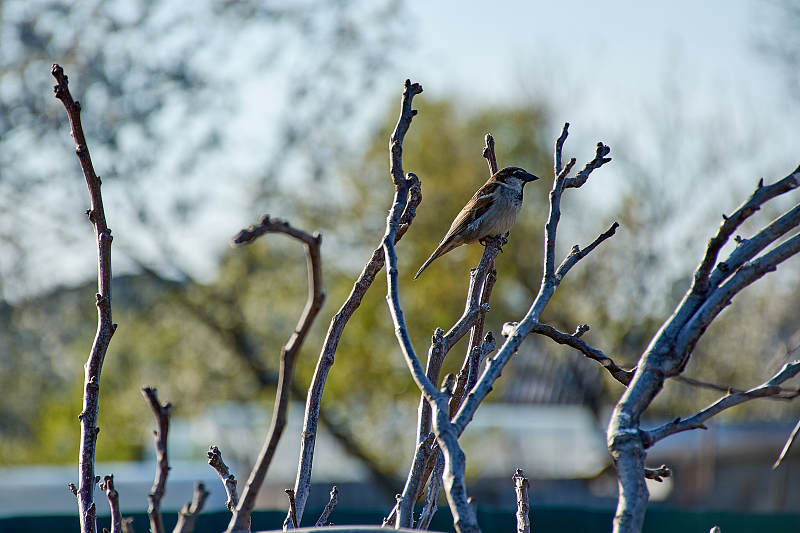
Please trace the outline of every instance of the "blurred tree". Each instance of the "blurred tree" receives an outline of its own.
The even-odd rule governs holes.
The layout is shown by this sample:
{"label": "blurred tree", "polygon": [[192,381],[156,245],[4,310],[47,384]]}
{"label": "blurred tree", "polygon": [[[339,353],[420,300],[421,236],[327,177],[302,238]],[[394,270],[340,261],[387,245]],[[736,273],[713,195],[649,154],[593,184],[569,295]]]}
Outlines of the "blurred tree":
{"label": "blurred tree", "polygon": [[0,216],[0,296],[15,298],[60,282],[73,283],[91,277],[92,255],[82,246],[86,233],[78,218],[86,202],[62,114],[50,90],[49,64],[59,61],[72,78],[74,90],[85,103],[83,120],[94,158],[104,180],[111,227],[121,238],[115,244],[116,272],[144,263],[170,278],[185,279],[214,271],[214,256],[229,236],[219,219],[241,224],[234,213],[274,208],[287,187],[295,194],[298,180],[319,181],[333,160],[349,157],[349,138],[331,133],[344,119],[357,120],[363,108],[353,104],[362,93],[372,91],[378,74],[391,62],[391,45],[402,6],[395,2],[366,2],[362,0],[308,1],[279,4],[256,2],[102,0],[75,3],[62,0],[8,0],[0,3]]}

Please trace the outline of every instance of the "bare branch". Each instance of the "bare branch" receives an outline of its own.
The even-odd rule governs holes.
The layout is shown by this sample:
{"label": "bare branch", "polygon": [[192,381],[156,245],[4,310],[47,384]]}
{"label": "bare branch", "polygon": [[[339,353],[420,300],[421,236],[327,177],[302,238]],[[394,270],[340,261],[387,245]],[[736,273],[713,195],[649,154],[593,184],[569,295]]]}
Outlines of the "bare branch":
{"label": "bare branch", "polygon": [[97,423],[99,399],[99,381],[104,358],[111,339],[117,327],[112,319],[111,264],[111,249],[112,235],[106,221],[101,190],[101,181],[95,172],[83,130],[80,116],[81,108],[79,102],[73,100],[68,87],[68,79],[61,66],[53,64],[51,72],[57,83],[54,87],[55,97],[61,101],[67,114],[76,148],[76,152],[90,194],[91,202],[87,215],[94,228],[98,252],[98,291],[96,295],[96,304],[98,312],[98,324],[96,333],[85,368],[84,392],[82,409],[79,418],[81,426],[81,436],[79,458],[79,484],[77,494],[81,533],[96,533],[96,510],[93,499],[95,482],[94,465],[96,441],[99,430]]}
{"label": "bare branch", "polygon": [[437,505],[438,495],[440,491],[442,482],[442,476],[445,464],[443,454],[439,453],[437,447],[435,466],[431,474],[424,506],[422,510],[416,527],[422,530],[428,530],[431,522],[437,510]]}
{"label": "bare branch", "polygon": [[773,470],[778,468],[787,454],[790,448],[796,439],[800,430],[800,419],[799,419],[786,442],[778,458],[773,465]]}
{"label": "bare branch", "polygon": [[294,495],[294,491],[291,489],[287,489],[282,492],[285,492],[288,499],[289,497],[289,520],[291,520],[292,526],[293,529],[297,529],[298,524],[297,517],[297,507],[295,506]]}
{"label": "bare branch", "polygon": [[321,237],[318,233],[312,235],[291,226],[288,222],[270,219],[267,214],[260,218],[258,226],[252,226],[236,235],[235,242],[251,242],[260,235],[273,232],[283,233],[303,242],[305,249],[308,274],[308,295],[306,304],[291,335],[281,350],[278,383],[272,419],[265,441],[229,523],[228,531],[250,531],[251,512],[254,509],[257,495],[262,485],[287,422],[287,416],[297,356],[325,299],[322,284],[321,257],[320,253]]}
{"label": "bare branch", "polygon": [[[460,374],[466,379],[469,368],[469,356],[474,346],[474,336],[483,330],[483,323],[488,307],[488,301],[497,276],[492,276],[494,261],[506,241],[503,236],[487,238],[485,248],[478,266],[471,270],[464,312],[448,332],[439,338],[434,334],[428,353],[428,362],[426,366],[426,375],[433,384],[438,380],[441,365],[446,355],[459,340],[469,331],[470,339],[466,356]],[[421,441],[431,430],[431,407],[421,394],[418,410],[417,443]]]}
{"label": "bare branch", "polygon": [[135,533],[134,529],[133,528],[133,518],[129,517],[122,519],[121,524],[122,532],[125,533]]}
{"label": "bare branch", "polygon": [[488,167],[489,165],[490,176],[495,174],[499,170],[496,156],[495,151],[495,142],[493,137],[489,132],[485,136],[485,146],[482,155],[487,161]]}
{"label": "bare branch", "polygon": [[723,411],[729,408],[754,399],[779,394],[782,390],[779,385],[800,373],[800,361],[794,361],[783,366],[781,370],[766,382],[754,388],[744,392],[732,392],[721,398],[711,405],[692,416],[684,419],[679,418],[651,430],[642,431],[642,440],[645,448],[650,447],[661,439],[676,433],[693,429],[706,429],[704,422]]}
{"label": "bare branch", "polygon": [[659,482],[663,482],[663,479],[671,476],[672,472],[670,468],[665,465],[662,465],[658,468],[645,468],[644,473],[645,478],[650,479]]}
{"label": "bare branch", "polygon": [[[456,431],[460,435],[471,420],[479,405],[492,389],[493,384],[500,375],[504,367],[516,351],[524,339],[539,324],[539,317],[554,293],[559,283],[555,269],[555,251],[557,228],[560,217],[560,201],[567,175],[576,162],[573,158],[555,174],[553,186],[549,196],[550,210],[545,228],[544,261],[543,276],[539,291],[523,320],[504,331],[507,337],[503,345],[494,357],[488,359],[484,371],[460,408],[453,421]],[[566,124],[557,142],[554,157],[554,169],[559,170],[564,141],[567,135],[568,124]],[[604,144],[602,151],[598,144],[598,154],[607,155],[609,149]],[[604,239],[602,234],[595,242],[599,244]]]}
{"label": "bare branch", "polygon": [[330,515],[338,503],[338,488],[334,485],[331,490],[329,496],[329,500],[322,512],[319,518],[315,524],[315,526],[327,526]]}
{"label": "bare branch", "polygon": [[148,496],[148,516],[150,521],[152,533],[164,533],[164,529],[160,506],[166,487],[166,481],[169,469],[167,450],[167,439],[169,428],[171,406],[169,402],[161,404],[158,398],[156,389],[149,387],[143,387],[142,392],[149,404],[158,424],[158,429],[153,431],[157,461],[157,468],[154,483]]}
{"label": "bare branch", "polygon": [[[699,388],[703,388],[725,393],[736,393],[745,392],[745,390],[729,386],[721,385],[692,378],[681,375],[678,375],[671,378],[675,381]],[[765,397],[765,399],[786,401],[794,399],[797,395],[796,389],[786,388],[781,388],[780,392],[774,396]]]}
{"label": "bare branch", "polygon": [[237,480],[223,460],[221,451],[215,446],[211,446],[207,453],[209,465],[216,471],[222,482],[227,495],[226,506],[229,511],[233,512],[238,504]]}
{"label": "bare branch", "polygon": [[606,157],[610,152],[610,148],[601,142],[597,142],[596,154],[594,159],[586,164],[584,168],[573,178],[566,179],[564,186],[566,188],[578,188],[585,184],[588,179],[591,172],[599,168],[613,159]]}
{"label": "bare branch", "polygon": [[193,497],[191,502],[187,502],[179,512],[178,520],[172,533],[192,533],[197,516],[201,513],[209,494],[203,483],[197,482],[194,486]]}
{"label": "bare branch", "polygon": [[529,503],[528,490],[530,486],[529,480],[525,477],[524,473],[521,469],[517,469],[512,479],[515,485],[516,499],[516,505],[517,533],[530,533],[531,527],[529,513],[530,512]]}
{"label": "bare branch", "polygon": [[792,174],[769,186],[764,186],[762,179],[752,195],[730,216],[723,215],[723,220],[715,236],[710,239],[707,247],[705,256],[695,272],[691,292],[697,294],[703,294],[709,289],[709,277],[714,266],[719,252],[737,228],[766,202],[778,196],[796,188],[800,185],[800,165]]}
{"label": "bare branch", "polygon": [[109,502],[111,514],[111,528],[110,533],[121,533],[122,531],[121,519],[119,503],[119,495],[114,486],[113,474],[104,476],[98,487],[104,491]]}
{"label": "bare branch", "polygon": [[417,110],[412,108],[413,97],[423,92],[422,86],[418,83],[412,83],[406,78],[401,100],[401,112],[397,123],[393,132],[390,137],[389,145],[390,149],[390,173],[396,188],[400,186],[407,180],[402,165],[402,143],[413,118],[417,114]]}
{"label": "bare branch", "polygon": [[[434,446],[435,434],[431,431],[424,440],[417,445],[416,452],[403,489],[399,506],[395,508],[396,516],[398,516],[398,526],[403,527],[412,525],[413,516],[412,516],[414,504],[417,498],[420,488],[424,486],[425,478],[425,468],[431,455],[439,451],[438,446]],[[391,522],[394,514],[390,514],[387,520]]]}
{"label": "bare branch", "polygon": [[601,351],[591,346],[582,339],[576,335],[572,335],[561,332],[549,325],[538,323],[531,328],[531,333],[537,333],[548,337],[560,344],[567,345],[577,350],[587,357],[598,362],[602,366],[620,383],[627,386],[632,378],[635,371],[635,369],[628,370],[618,366],[611,358],[607,356]]}
{"label": "bare branch", "polygon": [[794,236],[754,260],[755,255],[786,232],[787,226],[800,224],[800,210],[793,209],[757,234],[750,242],[742,239],[726,261],[715,266],[719,252],[735,230],[765,202],[798,186],[800,179],[800,166],[792,174],[770,186],[764,186],[763,179],[754,193],[733,215],[726,217],[715,236],[709,241],[704,257],[695,271],[693,283],[670,317],[653,337],[638,363],[635,375],[614,409],[607,431],[607,441],[618,472],[620,494],[615,520],[615,531],[622,532],[641,530],[647,496],[644,480],[644,459],[647,446],[669,434],[703,426],[705,420],[720,411],[754,397],[783,395],[783,390],[774,383],[744,392],[730,393],[705,410],[685,420],[680,419],[649,432],[642,431],[639,426],[641,416],[661,389],[666,378],[681,374],[696,343],[709,325],[738,292],[770,271],[775,270],[780,263],[800,251],[800,236]]}
{"label": "bare branch", "polygon": [[[679,364],[673,367],[679,370],[683,368],[688,357],[697,342],[708,326],[739,292],[768,273],[776,270],[779,264],[800,252],[800,233],[774,248],[769,252],[746,264],[737,270],[736,274],[710,294],[691,319],[687,321],[675,340],[675,353],[682,355]],[[800,210],[798,210],[795,224],[800,224]]]}
{"label": "bare branch", "polygon": [[[334,362],[336,349],[344,329],[380,270],[385,266],[385,256],[382,244],[375,250],[356,281],[350,294],[331,320],[311,383],[308,390],[301,441],[300,456],[295,484],[295,501],[299,519],[301,520],[311,485],[311,472],[323,391],[328,374]],[[407,130],[411,120],[411,98],[423,90],[421,86],[409,82],[406,86],[401,106],[401,115],[390,141],[391,163],[393,181],[397,172],[402,176],[402,138]],[[420,182],[414,177],[408,181],[408,198],[399,220],[399,227],[396,232],[396,243],[401,238],[414,219],[417,207],[422,200]],[[284,520],[284,527],[288,526],[290,520]]]}
{"label": "bare branch", "polygon": [[591,243],[583,249],[576,245],[573,248],[570,254],[563,260],[556,273],[556,281],[560,282],[574,265],[584,257],[590,253],[600,244],[615,234],[619,224],[615,221],[609,229],[601,234]]}
{"label": "bare branch", "polygon": [[554,155],[554,171],[553,175],[558,176],[562,171],[562,156],[563,146],[565,142],[568,135],[569,123],[565,123],[563,127],[562,132],[555,142]]}

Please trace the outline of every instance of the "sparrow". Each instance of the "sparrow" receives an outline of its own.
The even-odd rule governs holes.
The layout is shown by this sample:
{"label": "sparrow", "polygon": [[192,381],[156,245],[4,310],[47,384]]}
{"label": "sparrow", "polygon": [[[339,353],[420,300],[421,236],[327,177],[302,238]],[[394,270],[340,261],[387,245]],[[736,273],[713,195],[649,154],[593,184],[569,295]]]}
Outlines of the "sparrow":
{"label": "sparrow", "polygon": [[522,204],[524,184],[540,178],[518,167],[506,167],[496,172],[472,197],[455,218],[448,231],[432,254],[420,268],[414,277],[415,280],[435,259],[459,246],[481,240],[491,236],[498,236],[507,233],[513,225]]}

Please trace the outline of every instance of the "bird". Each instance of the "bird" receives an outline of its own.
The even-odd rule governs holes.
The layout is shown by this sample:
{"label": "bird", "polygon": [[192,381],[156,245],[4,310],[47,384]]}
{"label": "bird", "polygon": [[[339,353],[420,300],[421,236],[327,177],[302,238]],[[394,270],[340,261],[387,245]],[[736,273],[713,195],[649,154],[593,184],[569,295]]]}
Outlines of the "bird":
{"label": "bird", "polygon": [[503,235],[512,228],[522,204],[524,184],[540,178],[518,167],[506,167],[496,172],[478,190],[455,218],[447,232],[435,250],[414,276],[415,281],[435,259],[459,246],[482,240],[488,237]]}

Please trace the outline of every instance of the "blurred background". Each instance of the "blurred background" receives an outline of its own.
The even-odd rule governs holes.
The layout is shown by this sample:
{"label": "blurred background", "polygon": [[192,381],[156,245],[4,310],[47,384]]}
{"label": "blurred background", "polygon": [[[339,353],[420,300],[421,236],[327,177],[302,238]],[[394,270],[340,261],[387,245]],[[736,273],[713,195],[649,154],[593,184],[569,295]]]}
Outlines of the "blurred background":
{"label": "blurred background", "polygon": [[[500,166],[521,166],[545,179],[527,186],[525,205],[497,266],[499,273],[487,325],[492,331],[524,314],[540,284],[542,238],[554,143],[565,121],[572,125],[564,153],[586,163],[599,140],[611,145],[614,161],[593,174],[586,187],[565,194],[558,254],[589,242],[616,219],[622,230],[571,272],[542,318],[564,331],[588,322],[587,341],[630,366],[680,298],[722,213],[733,211],[763,176],[768,183],[785,176],[800,163],[800,8],[796,2],[529,2],[306,0],[296,2],[131,0],[1,0],[0,10],[0,442],[0,515],[73,513],[75,501],[63,486],[76,478],[83,367],[96,328],[96,247],[84,213],[89,201],[61,104],[53,97],[50,65],[58,61],[69,75],[71,92],[83,105],[83,122],[113,232],[115,333],[102,372],[97,473],[115,472],[124,512],[143,511],[152,476],[152,416],[139,391],[148,384],[174,405],[170,450],[174,465],[165,506],[176,508],[189,498],[192,480],[205,479],[213,492],[210,509],[225,505],[220,485],[204,462],[208,444],[218,444],[240,478],[246,478],[269,422],[279,354],[306,299],[306,274],[302,247],[280,236],[268,236],[248,248],[230,248],[230,237],[266,213],[322,233],[326,304],[299,358],[290,423],[260,505],[284,508],[283,489],[293,484],[305,393],[327,325],[382,235],[391,194],[386,147],[406,77],[425,87],[414,103],[419,112],[405,140],[404,167],[422,178],[423,200],[411,229],[398,247],[403,305],[418,352],[424,353],[434,327],[448,328],[462,311],[469,270],[483,252],[481,246],[463,247],[438,260],[415,283],[410,279],[488,172],[481,156],[484,133],[494,134]],[[510,477],[518,466],[533,478],[533,504],[614,507],[616,486],[605,446],[605,424],[622,387],[585,358],[545,339],[528,338],[465,436],[472,495],[480,505],[513,507]],[[325,502],[330,481],[344,487],[341,504],[389,509],[411,460],[417,394],[392,334],[381,273],[345,332],[326,388],[312,502]],[[676,476],[651,489],[653,501],[678,507],[800,513],[800,457],[795,452],[778,471],[769,469],[800,413],[798,404],[761,399],[714,418],[708,430],[668,438],[649,454],[654,466],[667,461]],[[800,352],[800,262],[793,260],[740,295],[707,332],[685,371],[692,379],[743,389],[760,384]],[[695,413],[722,392],[670,381],[649,412],[653,422]],[[745,238],[796,201],[796,195],[765,206],[742,231]],[[451,353],[445,371],[458,368],[465,348],[461,342]]]}

